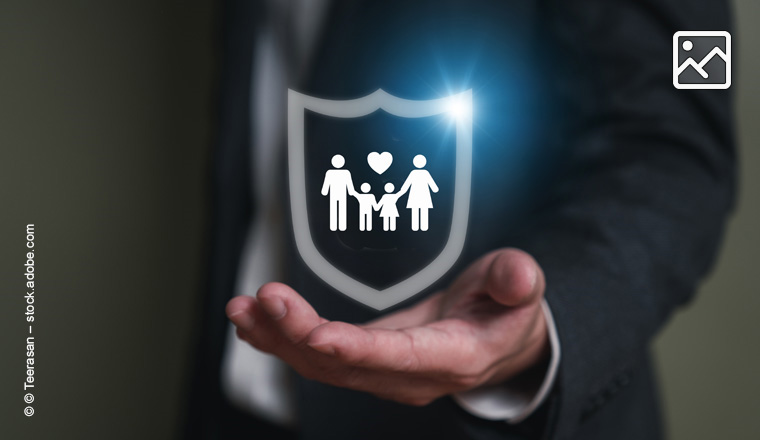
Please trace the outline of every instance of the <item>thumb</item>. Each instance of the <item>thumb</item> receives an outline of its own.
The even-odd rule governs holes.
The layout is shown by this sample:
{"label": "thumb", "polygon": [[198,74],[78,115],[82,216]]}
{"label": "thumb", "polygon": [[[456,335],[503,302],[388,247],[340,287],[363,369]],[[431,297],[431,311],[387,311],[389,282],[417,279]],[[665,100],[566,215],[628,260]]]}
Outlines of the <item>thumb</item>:
{"label": "thumb", "polygon": [[485,278],[484,289],[494,301],[509,307],[517,307],[540,300],[544,293],[545,287],[545,280],[543,272],[538,264],[532,256],[525,252],[514,248],[507,248],[495,252],[493,256]]}

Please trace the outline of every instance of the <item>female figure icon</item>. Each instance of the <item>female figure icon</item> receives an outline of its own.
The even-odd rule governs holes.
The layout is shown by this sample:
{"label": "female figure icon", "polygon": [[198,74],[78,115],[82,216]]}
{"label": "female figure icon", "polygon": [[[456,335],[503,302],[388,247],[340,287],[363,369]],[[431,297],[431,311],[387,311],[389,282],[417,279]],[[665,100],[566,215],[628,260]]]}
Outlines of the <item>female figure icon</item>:
{"label": "female figure icon", "polygon": [[396,205],[397,201],[401,194],[392,194],[395,188],[392,183],[387,183],[384,187],[387,194],[383,195],[381,199],[377,202],[377,206],[380,208],[380,215],[383,219],[383,231],[396,231],[396,219],[400,216]]}
{"label": "female figure icon", "polygon": [[426,164],[426,158],[422,155],[416,155],[413,160],[413,164],[418,169],[411,171],[398,194],[400,196],[409,191],[409,195],[407,201],[407,208],[412,209],[412,218],[411,225],[413,231],[427,231],[429,226],[428,215],[428,210],[433,208],[432,199],[429,191],[436,193],[440,190],[427,170],[422,169]]}

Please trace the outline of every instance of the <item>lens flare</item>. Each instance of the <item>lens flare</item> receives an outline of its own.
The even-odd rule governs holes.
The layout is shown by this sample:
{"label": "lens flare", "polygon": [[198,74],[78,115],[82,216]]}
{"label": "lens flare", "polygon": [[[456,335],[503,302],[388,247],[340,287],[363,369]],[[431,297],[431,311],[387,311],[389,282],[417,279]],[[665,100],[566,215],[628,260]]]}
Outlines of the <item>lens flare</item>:
{"label": "lens flare", "polygon": [[449,100],[448,107],[448,111],[451,117],[456,120],[466,120],[472,117],[472,110],[470,102],[457,95],[453,97]]}

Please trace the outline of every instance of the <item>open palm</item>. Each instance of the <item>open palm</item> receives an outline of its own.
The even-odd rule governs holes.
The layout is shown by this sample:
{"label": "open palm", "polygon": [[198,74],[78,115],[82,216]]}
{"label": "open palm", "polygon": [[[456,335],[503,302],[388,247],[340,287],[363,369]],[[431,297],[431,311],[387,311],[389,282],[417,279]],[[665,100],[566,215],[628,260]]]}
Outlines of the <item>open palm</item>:
{"label": "open palm", "polygon": [[539,363],[548,355],[549,347],[546,323],[541,308],[545,282],[541,269],[530,255],[515,249],[502,249],[483,256],[466,269],[445,291],[439,292],[411,307],[362,325],[325,320],[295,291],[284,284],[270,283],[262,286],[256,297],[241,296],[232,299],[227,306],[227,315],[236,326],[238,336],[260,350],[278,356],[306,378],[371,393],[380,397],[412,405],[424,405],[441,396],[509,379]]}

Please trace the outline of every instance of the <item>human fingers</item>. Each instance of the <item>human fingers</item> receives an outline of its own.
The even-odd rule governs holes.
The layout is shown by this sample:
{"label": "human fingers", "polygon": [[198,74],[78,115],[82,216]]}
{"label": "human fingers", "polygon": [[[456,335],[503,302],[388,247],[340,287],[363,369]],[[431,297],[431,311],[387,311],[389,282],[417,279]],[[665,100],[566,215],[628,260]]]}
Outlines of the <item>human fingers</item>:
{"label": "human fingers", "polygon": [[484,281],[483,289],[488,293],[493,300],[505,306],[518,307],[528,303],[536,303],[543,295],[545,288],[545,280],[543,272],[537,262],[526,252],[512,248],[508,248],[497,251],[490,262]]}

